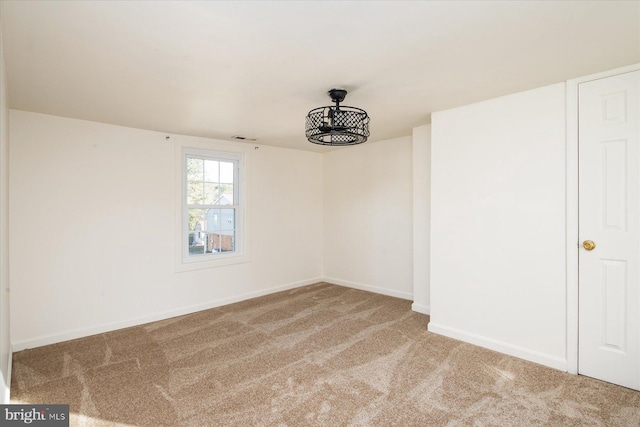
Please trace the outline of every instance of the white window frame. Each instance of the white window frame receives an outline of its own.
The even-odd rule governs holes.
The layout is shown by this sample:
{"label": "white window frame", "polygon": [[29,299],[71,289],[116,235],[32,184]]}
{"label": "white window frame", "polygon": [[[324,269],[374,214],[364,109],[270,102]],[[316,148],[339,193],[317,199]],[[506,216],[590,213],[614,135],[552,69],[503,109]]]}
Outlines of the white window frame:
{"label": "white window frame", "polygon": [[[176,171],[175,186],[176,192],[175,258],[175,270],[179,272],[218,267],[249,262],[249,248],[248,243],[249,223],[248,219],[249,205],[248,195],[249,183],[249,147],[240,146],[222,141],[176,141],[175,166]],[[233,252],[225,252],[197,255],[190,255],[188,244],[188,208],[186,196],[187,187],[186,160],[188,156],[208,159],[234,162],[234,192],[237,197],[234,201],[235,215],[235,247]]]}

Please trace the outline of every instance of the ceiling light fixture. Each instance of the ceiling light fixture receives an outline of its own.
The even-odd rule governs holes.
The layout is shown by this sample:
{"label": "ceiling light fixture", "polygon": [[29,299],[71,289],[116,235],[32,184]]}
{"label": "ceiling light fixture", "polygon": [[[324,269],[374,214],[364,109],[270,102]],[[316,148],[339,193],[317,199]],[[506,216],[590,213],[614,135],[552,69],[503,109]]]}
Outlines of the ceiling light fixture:
{"label": "ceiling light fixture", "polygon": [[346,96],[347,91],[343,89],[330,89],[328,93],[335,105],[316,108],[310,111],[306,117],[305,132],[307,139],[312,143],[329,146],[345,146],[358,144],[366,142],[370,134],[369,129],[369,125],[370,119],[366,111],[359,108],[344,106],[339,106]]}

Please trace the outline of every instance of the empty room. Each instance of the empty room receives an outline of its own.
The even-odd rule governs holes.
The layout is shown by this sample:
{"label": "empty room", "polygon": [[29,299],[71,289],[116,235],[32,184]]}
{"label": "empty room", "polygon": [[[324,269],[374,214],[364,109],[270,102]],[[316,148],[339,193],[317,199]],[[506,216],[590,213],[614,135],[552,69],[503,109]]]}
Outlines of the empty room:
{"label": "empty room", "polygon": [[114,1],[0,0],[0,426],[640,426],[640,1]]}

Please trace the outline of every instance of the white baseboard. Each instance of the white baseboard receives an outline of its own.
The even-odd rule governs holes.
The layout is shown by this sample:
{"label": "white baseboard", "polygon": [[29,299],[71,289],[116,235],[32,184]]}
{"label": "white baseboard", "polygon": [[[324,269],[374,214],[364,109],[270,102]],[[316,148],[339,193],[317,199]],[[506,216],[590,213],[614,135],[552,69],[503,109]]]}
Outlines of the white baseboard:
{"label": "white baseboard", "polygon": [[566,359],[500,341],[464,331],[430,322],[428,325],[428,331],[486,348],[505,354],[516,357],[553,368],[567,372],[568,363]]}
{"label": "white baseboard", "polygon": [[333,278],[328,278],[324,277],[321,281],[328,283],[352,288],[395,297],[408,300],[413,300],[413,294],[411,293],[393,290],[359,283],[344,280]]}
{"label": "white baseboard", "polygon": [[56,334],[46,335],[26,340],[13,343],[13,351],[20,351],[28,349],[98,334],[166,319],[222,306],[270,294],[278,292],[292,289],[324,281],[322,278],[313,278],[253,292],[247,293],[232,297],[209,302],[142,317],[85,328],[77,329]]}
{"label": "white baseboard", "polygon": [[424,314],[429,315],[430,315],[430,306],[416,303],[414,302],[411,307],[413,311]]}

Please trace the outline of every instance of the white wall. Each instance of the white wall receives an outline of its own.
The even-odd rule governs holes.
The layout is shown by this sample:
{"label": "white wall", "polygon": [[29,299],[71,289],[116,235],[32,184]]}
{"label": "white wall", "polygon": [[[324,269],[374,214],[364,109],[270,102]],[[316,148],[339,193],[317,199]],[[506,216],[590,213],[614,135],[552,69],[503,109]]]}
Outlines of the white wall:
{"label": "white wall", "polygon": [[174,272],[174,143],[160,133],[12,110],[10,114],[10,229],[12,340],[16,350],[176,315],[317,281],[321,277],[322,250],[322,154],[263,146],[251,150],[251,259],[248,263],[178,273]]}
{"label": "white wall", "polygon": [[8,403],[9,397],[11,354],[10,336],[9,295],[9,254],[8,250],[9,234],[8,220],[9,212],[8,204],[9,196],[9,121],[6,90],[6,80],[1,27],[0,30],[0,378],[0,404]]}
{"label": "white wall", "polygon": [[565,186],[565,84],[558,84],[437,113],[432,115],[431,270],[431,319],[429,330],[561,369],[566,369]]}
{"label": "white wall", "polygon": [[431,125],[424,125],[413,129],[412,145],[413,179],[413,299],[412,310],[426,314],[430,313],[429,281],[430,247],[430,175]]}
{"label": "white wall", "polygon": [[404,298],[411,299],[413,294],[412,273],[412,137],[403,137],[331,151],[324,154],[324,278],[330,282]]}

